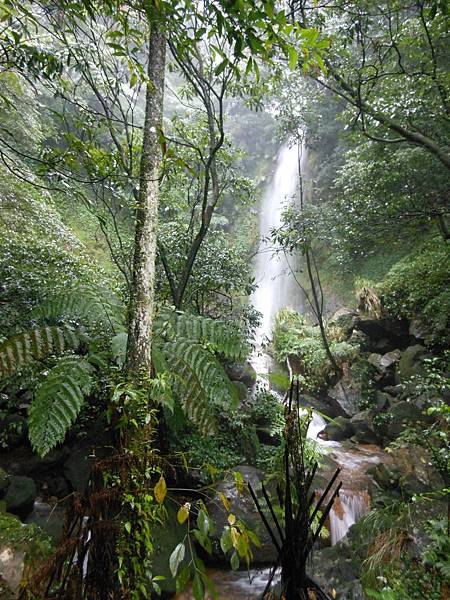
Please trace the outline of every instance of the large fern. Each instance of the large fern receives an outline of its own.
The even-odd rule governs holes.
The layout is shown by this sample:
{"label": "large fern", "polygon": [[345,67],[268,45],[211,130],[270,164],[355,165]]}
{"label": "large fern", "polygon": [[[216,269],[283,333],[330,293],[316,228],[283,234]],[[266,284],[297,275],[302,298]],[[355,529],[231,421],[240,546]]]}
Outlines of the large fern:
{"label": "large fern", "polygon": [[211,319],[164,308],[156,315],[154,327],[155,336],[161,336],[167,339],[188,339],[193,342],[206,343],[213,351],[233,360],[242,360],[248,355],[249,349],[240,330],[235,324],[221,320]]}
{"label": "large fern", "polygon": [[75,420],[83,404],[84,397],[88,394],[92,386],[92,378],[93,368],[86,359],[76,356],[67,356],[61,358],[54,367],[50,369],[36,390],[35,396],[30,406],[28,423],[29,429],[29,438],[34,449],[40,456],[44,456],[55,446],[63,441],[68,430]]}
{"label": "large fern", "polygon": [[99,286],[91,287],[84,286],[72,289],[63,294],[47,299],[36,308],[33,315],[36,319],[44,319],[50,322],[60,322],[69,319],[77,320],[86,324],[100,323],[104,329],[116,332],[125,329],[125,316],[124,305],[111,290]]}
{"label": "large fern", "polygon": [[8,339],[0,345],[0,379],[8,377],[25,367],[29,366],[33,361],[42,359],[53,354],[59,355],[68,349],[73,349],[79,346],[83,334],[81,329],[76,330],[67,326],[48,326],[30,330]]}
{"label": "large fern", "polygon": [[[215,353],[231,359],[241,359],[249,352],[237,327],[227,322],[199,317],[168,309],[162,309],[155,319],[153,352],[156,371],[170,374],[176,394],[185,413],[203,433],[216,431],[215,408],[233,408],[238,402],[237,390],[227,376]],[[79,357],[62,357],[39,385],[30,410],[29,421],[30,439],[37,452],[43,455],[62,440],[75,419],[82,405],[84,395],[88,392],[92,383],[92,365]],[[103,338],[120,367],[124,363],[127,339],[124,329],[124,310],[113,294],[101,289],[80,288],[41,304],[34,316],[49,322],[63,322],[68,319],[84,322],[98,333],[98,324],[104,324],[105,334]],[[0,379],[7,377],[36,360],[53,355],[62,355],[69,349],[76,349],[83,337],[81,330],[75,330],[65,325],[53,325],[26,332],[4,342],[0,347]],[[99,338],[84,334],[84,341],[89,343],[99,366],[104,359],[104,350],[98,351]]]}

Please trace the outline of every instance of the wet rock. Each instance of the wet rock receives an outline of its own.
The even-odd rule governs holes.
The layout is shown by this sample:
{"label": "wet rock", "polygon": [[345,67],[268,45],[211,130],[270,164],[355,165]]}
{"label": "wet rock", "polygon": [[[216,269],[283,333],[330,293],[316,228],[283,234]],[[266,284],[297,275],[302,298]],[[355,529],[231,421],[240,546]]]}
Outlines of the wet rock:
{"label": "wet rock", "polygon": [[340,441],[351,438],[355,433],[355,429],[350,419],[340,416],[337,417],[331,422],[326,425],[321,435],[326,439],[332,441]]}
{"label": "wet rock", "polygon": [[34,502],[37,495],[37,489],[34,480],[28,477],[18,476],[12,477],[5,496],[6,511],[24,518],[32,511]]}
{"label": "wet rock", "polygon": [[[227,514],[219,497],[219,493],[223,493],[230,503],[231,511],[237,518],[242,520],[248,527],[257,533],[261,543],[261,548],[253,547],[254,564],[267,564],[276,560],[276,551],[262,523],[256,508],[247,488],[246,483],[250,483],[258,496],[262,499],[261,483],[265,474],[259,469],[248,466],[237,466],[233,470],[241,473],[245,484],[241,494],[236,488],[234,478],[231,474],[216,487],[217,496],[208,504],[209,514],[216,525],[217,549],[219,548],[219,540],[224,527],[227,523]],[[227,559],[219,549],[213,553],[216,559],[228,565]]]}
{"label": "wet rock", "polygon": [[106,429],[104,423],[100,418],[88,431],[86,436],[78,441],[70,450],[69,455],[63,466],[63,474],[70,483],[73,490],[84,493],[89,479],[91,467],[94,461],[106,457],[111,453],[112,447],[112,436],[110,431]]}
{"label": "wet rock", "polygon": [[410,322],[409,329],[409,334],[413,337],[419,340],[426,340],[430,335],[429,331],[424,323],[418,319],[414,319]]}
{"label": "wet rock", "polygon": [[374,317],[360,316],[355,324],[355,329],[359,330],[366,334],[374,351],[383,354],[391,350],[398,348],[403,348],[409,343],[409,325],[407,320],[401,319],[396,319],[389,317],[383,317],[379,319]]}
{"label": "wet rock", "polygon": [[70,452],[68,448],[63,446],[59,448],[54,449],[42,458],[32,453],[21,456],[16,456],[14,461],[11,465],[11,471],[17,475],[32,476],[39,480],[39,476],[48,472],[59,468],[68,456]]}
{"label": "wet rock", "polygon": [[333,315],[330,320],[331,323],[337,325],[344,333],[347,337],[351,335],[357,321],[357,313],[350,309],[344,307],[338,309]]}
{"label": "wet rock", "polygon": [[383,388],[383,392],[384,392],[390,396],[398,396],[402,393],[404,389],[402,385],[398,384],[399,385],[394,385],[384,386]]}
{"label": "wet rock", "polygon": [[22,524],[15,516],[0,512],[0,595],[1,599],[16,598],[21,581],[25,580],[42,564],[48,559],[51,551],[51,542],[37,527]]}
{"label": "wet rock", "polygon": [[387,393],[379,390],[375,391],[375,404],[377,412],[381,412],[387,409],[394,402],[395,398]]}
{"label": "wet rock", "polygon": [[387,428],[387,435],[388,439],[393,440],[397,438],[397,437],[407,424],[422,420],[422,411],[413,403],[406,401],[399,401],[391,408],[390,412],[392,416]]}
{"label": "wet rock", "polygon": [[301,399],[301,406],[311,408],[331,418],[334,418],[340,416],[345,416],[346,414],[341,406],[334,398],[328,397],[316,397],[306,394],[302,394]]}
{"label": "wet rock", "polygon": [[401,493],[403,497],[411,497],[416,494],[419,494],[442,488],[443,482],[440,475],[431,463],[430,458],[425,449],[418,446],[405,445],[391,450],[390,455],[391,462],[388,464],[379,464],[370,469],[370,473],[376,483],[383,491],[390,492],[397,490]]}
{"label": "wet rock", "polygon": [[375,444],[379,442],[379,437],[373,427],[373,413],[368,410],[358,413],[351,418],[351,423],[355,431],[352,439],[356,442],[363,444]]}
{"label": "wet rock", "polygon": [[344,416],[350,417],[354,415],[358,412],[361,401],[361,383],[354,379],[347,373],[343,378],[334,385],[328,392],[328,397],[338,403],[344,414]]}
{"label": "wet rock", "polygon": [[37,499],[34,504],[33,509],[25,521],[26,524],[30,525],[30,524],[38,526],[43,531],[56,543],[60,539],[63,529],[65,514],[65,509],[63,504],[55,505],[51,505],[46,503],[41,500]]}
{"label": "wet rock", "polygon": [[239,381],[232,381],[233,384],[237,390],[239,401],[245,401],[248,395],[248,389],[246,385],[243,382]]}
{"label": "wet rock", "polygon": [[246,362],[245,364],[239,363],[233,363],[225,366],[225,370],[232,381],[238,381],[244,384],[247,388],[251,388],[256,382],[256,373],[254,369],[250,363]]}
{"label": "wet rock", "polygon": [[3,497],[3,496],[7,489],[10,483],[10,477],[6,471],[4,469],[0,468],[0,498]]}
{"label": "wet rock", "polygon": [[401,354],[396,373],[396,381],[398,384],[409,380],[410,378],[423,372],[423,360],[427,355],[427,351],[424,346],[418,344],[406,348]]}

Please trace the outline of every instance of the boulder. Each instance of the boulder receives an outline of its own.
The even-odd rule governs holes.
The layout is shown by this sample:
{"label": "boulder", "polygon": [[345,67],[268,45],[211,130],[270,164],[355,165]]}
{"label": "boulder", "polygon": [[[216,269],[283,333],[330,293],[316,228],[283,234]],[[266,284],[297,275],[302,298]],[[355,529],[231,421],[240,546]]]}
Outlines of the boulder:
{"label": "boulder", "polygon": [[69,455],[63,466],[63,473],[65,477],[70,483],[74,491],[84,493],[89,479],[91,467],[94,461],[108,456],[111,452],[113,445],[111,432],[106,428],[102,419],[99,419],[88,431],[86,436],[77,441],[70,449]]}
{"label": "boulder", "polygon": [[418,319],[414,319],[410,322],[409,329],[409,334],[413,337],[419,340],[426,340],[430,336],[430,332],[424,323]]}
{"label": "boulder", "polygon": [[355,324],[355,329],[361,331],[367,335],[370,341],[371,346],[375,352],[384,353],[397,348],[404,348],[408,343],[410,338],[409,333],[409,325],[407,320],[403,319],[397,319],[390,317],[386,317],[378,318],[366,316],[359,316]]}
{"label": "boulder", "polygon": [[347,374],[328,391],[328,395],[333,401],[337,402],[345,416],[350,417],[354,415],[358,412],[361,401],[361,383],[355,379],[349,374]]}
{"label": "boulder", "polygon": [[257,534],[261,543],[261,547],[252,547],[254,558],[253,564],[264,564],[271,563],[277,559],[277,553],[261,520],[254,503],[245,484],[250,483],[259,498],[262,498],[261,485],[265,474],[259,469],[245,465],[236,467],[232,470],[240,472],[245,483],[241,494],[236,488],[234,477],[230,474],[216,487],[216,497],[207,505],[211,518],[216,526],[216,538],[214,556],[218,561],[222,561],[224,565],[229,566],[228,560],[220,550],[219,542],[222,531],[227,522],[227,513],[218,494],[223,493],[230,503],[230,509],[237,519],[241,519],[246,525]]}
{"label": "boulder", "polygon": [[19,476],[12,477],[5,496],[6,511],[24,518],[32,511],[34,502],[37,495],[37,489],[34,480],[28,477]]}
{"label": "boulder", "polygon": [[375,393],[375,403],[377,412],[381,412],[385,410],[395,401],[394,397],[383,391],[377,390]]}
{"label": "boulder", "polygon": [[6,471],[4,469],[0,468],[0,498],[3,497],[3,496],[7,489],[10,483],[10,477]]}
{"label": "boulder", "polygon": [[53,506],[39,499],[37,499],[34,504],[32,511],[24,522],[29,525],[35,525],[47,535],[53,542],[57,543],[62,534],[63,530],[65,515],[65,507],[61,504],[53,505]]}
{"label": "boulder", "polygon": [[319,412],[331,418],[334,418],[338,416],[345,416],[345,412],[340,405],[335,399],[328,396],[322,397],[318,397],[312,396],[308,394],[302,394],[300,401],[301,406],[307,407]]}
{"label": "boulder", "polygon": [[396,381],[398,384],[408,380],[415,375],[417,375],[423,372],[423,364],[422,360],[427,356],[427,351],[424,346],[417,344],[416,345],[407,347],[401,354],[396,373]]}
{"label": "boulder", "polygon": [[257,375],[254,369],[250,363],[246,362],[247,363],[233,363],[225,366],[225,370],[232,381],[239,381],[243,383],[247,388],[252,388],[256,382]]}
{"label": "boulder", "polygon": [[243,382],[239,381],[232,381],[232,382],[236,389],[238,394],[239,400],[241,402],[245,400],[246,400],[248,393],[248,389],[246,385]]}
{"label": "boulder", "polygon": [[70,453],[68,448],[64,446],[54,449],[43,457],[40,457],[30,451],[14,457],[14,461],[10,466],[10,470],[16,475],[32,476],[37,478],[38,480],[40,475],[44,474],[59,468]]}
{"label": "boulder", "polygon": [[358,413],[352,417],[350,422],[354,429],[354,434],[352,439],[356,442],[363,444],[375,444],[379,442],[379,437],[374,430],[373,425],[373,415],[372,411],[366,410]]}
{"label": "boulder", "polygon": [[393,405],[390,411],[392,417],[388,425],[386,434],[389,440],[395,440],[397,437],[407,424],[418,421],[422,419],[422,411],[413,403],[406,401],[399,401]]}
{"label": "boulder", "polygon": [[16,598],[21,582],[48,560],[52,549],[50,541],[46,535],[36,527],[32,525],[23,525],[15,516],[0,512],[0,595],[1,599]]}
{"label": "boulder", "polygon": [[404,389],[402,385],[399,384],[395,385],[384,386],[382,391],[390,396],[394,396],[396,397],[398,396],[402,393]]}
{"label": "boulder", "polygon": [[388,465],[377,465],[373,473],[375,482],[383,489],[388,491],[397,488],[399,489],[404,497],[410,497],[416,494],[420,494],[428,492],[432,490],[441,489],[444,483],[439,474],[432,464],[429,456],[426,450],[420,446],[410,445],[404,445],[393,449],[390,452],[392,464]]}
{"label": "boulder", "polygon": [[350,419],[341,416],[337,417],[331,422],[326,425],[324,429],[321,433],[321,437],[331,441],[340,441],[351,438],[355,433],[355,429]]}
{"label": "boulder", "polygon": [[337,325],[344,333],[348,337],[351,335],[357,321],[357,313],[350,309],[343,307],[337,310],[333,315],[330,320],[331,323]]}

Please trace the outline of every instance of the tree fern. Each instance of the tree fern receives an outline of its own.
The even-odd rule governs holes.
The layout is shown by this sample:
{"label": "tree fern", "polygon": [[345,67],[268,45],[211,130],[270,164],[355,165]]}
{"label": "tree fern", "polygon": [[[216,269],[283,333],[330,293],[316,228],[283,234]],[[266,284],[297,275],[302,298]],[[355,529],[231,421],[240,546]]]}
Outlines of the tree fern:
{"label": "tree fern", "polygon": [[185,339],[181,339],[165,343],[161,348],[167,362],[170,366],[171,372],[177,383],[178,398],[185,413],[204,432],[210,432],[215,429],[214,422],[214,405],[227,409],[236,407],[238,400],[237,390],[229,379],[220,363],[213,354],[200,345]]}
{"label": "tree fern", "polygon": [[98,286],[93,287],[80,287],[70,290],[65,294],[50,298],[41,304],[34,312],[35,319],[44,319],[51,322],[73,319],[79,320],[85,323],[100,323],[106,328],[116,332],[123,330],[125,326],[125,313],[123,303],[115,296],[111,290]]}
{"label": "tree fern", "polygon": [[75,330],[67,326],[48,326],[30,330],[6,340],[0,346],[0,379],[10,376],[16,372],[29,365],[36,360],[42,359],[52,354],[61,354],[68,349],[76,348],[79,345],[82,334],[81,330]]}
{"label": "tree fern", "polygon": [[177,311],[164,308],[158,314],[155,320],[154,330],[156,336],[161,336],[171,340],[183,338],[200,343],[206,343],[210,346],[212,350],[223,355],[229,359],[238,360],[244,359],[248,354],[249,349],[240,330],[235,324],[220,320],[216,320],[184,313]]}
{"label": "tree fern", "polygon": [[83,403],[84,397],[91,389],[93,368],[85,359],[75,356],[62,357],[58,362],[47,374],[37,389],[29,410],[29,436],[32,446],[40,456],[44,456],[56,445],[64,440],[66,433],[78,415]]}

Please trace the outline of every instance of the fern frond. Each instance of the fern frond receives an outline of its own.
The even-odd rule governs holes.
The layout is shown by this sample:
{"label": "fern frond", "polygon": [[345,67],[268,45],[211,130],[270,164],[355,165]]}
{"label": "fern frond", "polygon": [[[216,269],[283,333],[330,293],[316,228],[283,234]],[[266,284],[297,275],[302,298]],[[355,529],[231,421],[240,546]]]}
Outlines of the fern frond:
{"label": "fern frond", "polygon": [[162,351],[175,377],[183,384],[178,395],[184,411],[194,422],[197,426],[204,430],[210,429],[214,418],[213,405],[227,409],[236,407],[238,402],[238,395],[235,386],[231,383],[222,366],[213,354],[200,345],[185,339],[181,339],[171,342],[166,342],[162,347]]}
{"label": "fern frond", "polygon": [[206,435],[213,435],[217,430],[217,425],[210,402],[203,389],[194,371],[185,363],[181,357],[173,356],[166,347],[163,349],[158,347],[154,353],[158,358],[155,362],[155,367],[158,372],[158,365],[166,372],[166,359],[170,361],[171,368],[169,372],[174,380],[174,391],[186,416],[190,419],[200,432]]}
{"label": "fern frond", "polygon": [[171,340],[182,338],[188,339],[200,343],[207,343],[212,350],[232,360],[243,360],[247,357],[249,350],[242,333],[235,324],[224,321],[189,314],[165,308],[160,310],[156,318],[154,327],[155,335],[164,337]]}
{"label": "fern frond", "polygon": [[68,349],[74,349],[80,344],[81,334],[81,330],[75,330],[67,326],[48,326],[27,331],[6,340],[0,346],[0,380],[10,376],[14,373],[27,366],[35,360],[41,359],[52,354],[61,354]]}
{"label": "fern frond", "polygon": [[61,358],[58,362],[49,372],[37,389],[35,396],[30,406],[28,422],[29,428],[29,436],[32,446],[39,455],[43,456],[59,443],[63,441],[67,431],[75,420],[83,404],[84,396],[88,394],[92,386],[92,377],[93,367],[83,358],[71,356]]}
{"label": "fern frond", "polygon": [[32,316],[38,319],[45,319],[52,322],[68,319],[81,320],[86,323],[100,322],[105,327],[117,332],[125,329],[125,313],[123,303],[109,290],[101,286],[89,287],[85,286],[73,289],[61,295],[50,298],[36,308]]}
{"label": "fern frond", "polygon": [[127,344],[128,336],[126,332],[120,332],[111,338],[111,349],[114,359],[121,368],[125,363]]}

